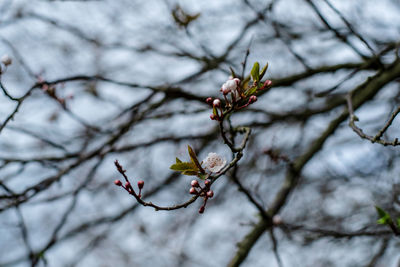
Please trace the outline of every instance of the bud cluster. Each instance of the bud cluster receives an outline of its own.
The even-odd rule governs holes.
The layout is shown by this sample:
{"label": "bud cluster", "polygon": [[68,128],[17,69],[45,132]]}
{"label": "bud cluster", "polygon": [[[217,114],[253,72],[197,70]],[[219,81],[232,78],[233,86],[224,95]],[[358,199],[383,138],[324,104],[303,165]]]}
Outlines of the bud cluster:
{"label": "bud cluster", "polygon": [[139,199],[142,197],[142,190],[144,186],[144,182],[143,180],[139,180],[137,183],[138,188],[139,190],[138,194],[136,193],[128,179],[128,178],[125,174],[126,170],[120,165],[118,161],[115,161],[115,165],[117,168],[118,172],[122,174],[126,181],[125,185],[118,179],[114,181],[114,184],[117,186],[121,187],[127,191],[130,194],[134,196]]}
{"label": "bud cluster", "polygon": [[[262,84],[257,82],[248,88],[242,88],[244,85],[241,84],[241,79],[237,78],[230,77],[221,87],[220,91],[223,95],[225,102],[224,109],[232,108],[238,110],[244,108],[253,103],[257,101],[257,97],[255,94],[259,91],[263,90],[272,85],[272,80],[267,80]],[[210,116],[210,119],[213,120],[222,121],[224,115],[224,111],[221,100],[217,98],[214,99],[210,97],[206,98],[206,102],[213,107],[213,112]],[[237,104],[247,99],[248,98],[247,102],[241,106]]]}
{"label": "bud cluster", "polygon": [[130,194],[132,195],[136,195],[139,198],[141,198],[141,191],[144,185],[144,181],[142,180],[141,180],[137,183],[139,190],[138,194],[137,195],[129,181],[126,182],[124,186],[121,181],[118,179],[114,181],[114,184],[123,188]]}
{"label": "bud cluster", "polygon": [[207,204],[208,199],[213,197],[214,196],[214,192],[210,189],[211,185],[211,181],[209,180],[205,180],[204,182],[204,186],[202,187],[197,180],[192,180],[191,183],[191,187],[189,191],[190,194],[200,196],[198,197],[203,197],[204,201],[202,206],[199,209],[199,213],[204,213],[206,204]]}

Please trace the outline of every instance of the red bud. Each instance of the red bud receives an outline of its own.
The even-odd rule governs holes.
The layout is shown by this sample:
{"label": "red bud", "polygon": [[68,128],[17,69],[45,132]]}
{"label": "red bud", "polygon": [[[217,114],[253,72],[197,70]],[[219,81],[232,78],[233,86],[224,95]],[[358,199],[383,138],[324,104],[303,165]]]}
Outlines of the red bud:
{"label": "red bud", "polygon": [[144,185],[144,181],[142,180],[138,181],[137,185],[138,183],[138,188],[141,189],[142,189]]}
{"label": "red bud", "polygon": [[198,194],[197,190],[193,187],[192,186],[189,192],[191,194]]}
{"label": "red bud", "polygon": [[249,103],[253,103],[257,101],[257,97],[254,95],[252,95],[249,99]]}
{"label": "red bud", "polygon": [[199,187],[199,184],[197,180],[192,180],[191,182],[191,186],[194,187]]}
{"label": "red bud", "polygon": [[198,212],[201,214],[204,213],[205,207],[203,206],[201,206]]}

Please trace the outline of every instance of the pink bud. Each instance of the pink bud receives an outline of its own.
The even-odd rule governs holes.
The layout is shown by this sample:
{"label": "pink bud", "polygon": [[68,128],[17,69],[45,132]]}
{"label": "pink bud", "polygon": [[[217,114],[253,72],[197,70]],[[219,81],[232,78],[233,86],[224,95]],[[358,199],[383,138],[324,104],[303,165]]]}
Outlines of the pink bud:
{"label": "pink bud", "polygon": [[126,182],[125,185],[126,188],[130,188],[131,186],[129,182]]}
{"label": "pink bud", "polygon": [[206,100],[206,104],[207,103],[211,105],[213,101],[214,100],[210,97],[209,96]]}
{"label": "pink bud", "polygon": [[213,106],[216,107],[220,107],[221,103],[222,102],[218,99],[215,99],[213,102]]}
{"label": "pink bud", "polygon": [[209,187],[211,184],[212,183],[208,180],[204,180],[206,181],[204,183],[206,187]]}
{"label": "pink bud", "polygon": [[195,188],[195,187],[199,187],[199,184],[197,180],[192,180],[191,182],[191,186]]}
{"label": "pink bud", "polygon": [[138,188],[141,189],[142,189],[144,185],[144,181],[142,180],[138,181],[137,185],[138,183]]}
{"label": "pink bud", "polygon": [[252,95],[249,99],[249,103],[253,103],[257,101],[257,97],[254,95]]}
{"label": "pink bud", "polygon": [[193,187],[191,187],[189,191],[190,194],[195,194],[193,195],[198,194],[197,190]]}
{"label": "pink bud", "polygon": [[122,184],[122,182],[121,181],[117,179],[117,180],[114,181],[114,184],[118,186],[121,186]]}
{"label": "pink bud", "polygon": [[210,189],[207,193],[207,197],[210,198],[212,198],[214,196],[214,192],[211,190]]}
{"label": "pink bud", "polygon": [[217,120],[217,118],[215,114],[211,114],[210,117],[211,120]]}
{"label": "pink bud", "polygon": [[264,83],[263,87],[266,88],[264,87],[268,87],[272,85],[272,81],[270,80],[266,80]]}

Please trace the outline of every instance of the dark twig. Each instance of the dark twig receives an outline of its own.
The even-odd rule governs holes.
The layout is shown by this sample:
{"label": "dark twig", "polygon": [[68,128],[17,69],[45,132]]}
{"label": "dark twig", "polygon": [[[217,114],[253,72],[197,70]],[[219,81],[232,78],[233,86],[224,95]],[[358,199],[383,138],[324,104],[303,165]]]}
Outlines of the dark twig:
{"label": "dark twig", "polygon": [[383,135],[391,125],[396,116],[400,113],[400,106],[392,113],[389,119],[383,127],[375,136],[371,136],[364,133],[362,129],[357,126],[356,126],[355,122],[359,120],[357,116],[354,113],[352,99],[352,95],[350,92],[346,97],[349,113],[350,118],[349,122],[349,126],[353,129],[354,132],[358,134],[361,138],[369,140],[372,143],[377,143],[386,146],[395,146],[400,145],[400,143],[396,137],[393,141],[388,141],[380,139]]}

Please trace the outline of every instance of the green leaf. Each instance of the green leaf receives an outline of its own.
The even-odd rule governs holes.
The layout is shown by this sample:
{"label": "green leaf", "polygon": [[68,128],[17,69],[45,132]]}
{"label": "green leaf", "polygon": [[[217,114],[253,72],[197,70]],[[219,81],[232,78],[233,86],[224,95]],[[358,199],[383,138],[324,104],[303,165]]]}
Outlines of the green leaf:
{"label": "green leaf", "polygon": [[391,219],[387,217],[384,217],[380,218],[378,221],[377,219],[377,224],[383,224],[381,225],[389,224],[390,220]]}
{"label": "green leaf", "polygon": [[215,106],[213,106],[213,114],[216,116],[218,116],[217,110]]}
{"label": "green leaf", "polygon": [[186,170],[188,171],[183,171],[182,174],[184,175],[193,176],[197,176],[198,174],[198,172],[193,170]]}
{"label": "green leaf", "polygon": [[252,95],[257,91],[257,87],[255,86],[253,87],[251,87],[245,94],[246,97]]}
{"label": "green leaf", "polygon": [[204,169],[201,166],[193,149],[188,145],[188,152],[190,156],[191,160],[196,166],[198,170],[200,170],[201,173],[205,173]]}
{"label": "green leaf", "polygon": [[178,158],[176,156],[176,163],[182,163],[182,161]]}
{"label": "green leaf", "polygon": [[232,77],[235,78],[236,78],[236,75],[234,71],[231,67],[229,67],[231,72]]}
{"label": "green leaf", "polygon": [[197,170],[197,169],[196,165],[191,162],[179,162],[181,163],[176,163],[170,166],[170,169],[177,171],[182,171],[193,170]]}
{"label": "green leaf", "polygon": [[259,81],[259,63],[257,62],[255,62],[251,71],[251,75],[253,79],[253,81]]}
{"label": "green leaf", "polygon": [[198,174],[198,177],[203,180],[205,180],[206,179],[208,175],[206,174]]}
{"label": "green leaf", "polygon": [[377,210],[378,215],[380,218],[386,216],[387,214],[387,212],[383,210],[383,209],[378,206],[375,206],[376,212]]}
{"label": "green leaf", "polygon": [[263,68],[260,74],[259,79],[261,80],[265,74],[268,68],[268,62]]}
{"label": "green leaf", "polygon": [[378,224],[389,224],[393,221],[392,220],[389,214],[381,208],[377,206],[375,206],[376,210],[378,214],[379,218],[377,221]]}

